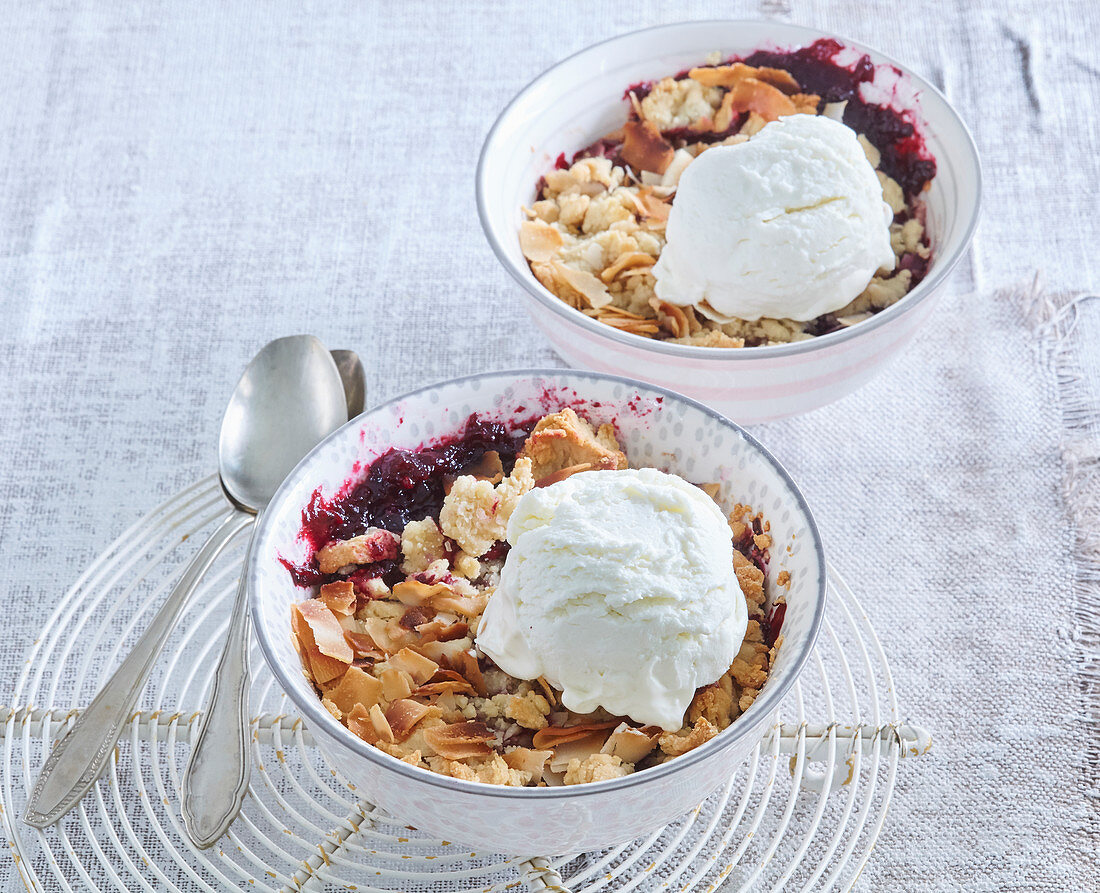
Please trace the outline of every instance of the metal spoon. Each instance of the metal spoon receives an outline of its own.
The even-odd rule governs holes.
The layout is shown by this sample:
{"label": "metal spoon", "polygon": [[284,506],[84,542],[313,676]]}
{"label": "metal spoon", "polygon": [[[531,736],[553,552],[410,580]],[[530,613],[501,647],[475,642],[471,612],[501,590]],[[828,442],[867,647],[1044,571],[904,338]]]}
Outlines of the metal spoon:
{"label": "metal spoon", "polygon": [[363,412],[365,405],[365,375],[364,368],[358,354],[353,351],[337,349],[330,351],[335,362],[342,381],[346,398],[348,420],[354,418]]}
{"label": "metal spoon", "polygon": [[[347,419],[348,400],[334,359],[314,336],[297,336],[275,340],[260,351],[242,375],[223,418],[219,449],[219,472],[223,490],[234,507],[190,564],[135,646],[78,719],[54,747],[34,785],[23,820],[41,829],[55,822],[75,806],[107,767],[119,736],[131,716],[142,689],[178,617],[203,575],[234,536],[250,524],[294,465],[315,444]],[[247,656],[235,667],[247,677]],[[243,784],[246,788],[248,751],[245,747]],[[235,624],[246,612],[235,609]],[[226,792],[236,798],[236,788]],[[238,600],[244,587],[242,576]]]}

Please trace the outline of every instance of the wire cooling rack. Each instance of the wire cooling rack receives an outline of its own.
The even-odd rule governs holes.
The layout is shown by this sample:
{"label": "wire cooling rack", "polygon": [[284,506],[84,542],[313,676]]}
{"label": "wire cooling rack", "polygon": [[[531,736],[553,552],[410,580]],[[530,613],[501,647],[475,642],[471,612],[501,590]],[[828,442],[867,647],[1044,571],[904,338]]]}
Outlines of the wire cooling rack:
{"label": "wire cooling rack", "polygon": [[849,586],[830,568],[831,601],[815,654],[781,708],[782,722],[774,727],[725,787],[680,820],[626,845],[572,856],[521,858],[481,852],[422,834],[361,799],[335,768],[327,764],[258,653],[252,654],[253,775],[243,811],[226,836],[211,850],[197,851],[183,832],[178,790],[190,740],[224,633],[243,555],[243,537],[215,564],[181,618],[106,773],[76,810],[44,832],[20,822],[28,791],[50,748],[130,647],[191,555],[225,511],[215,477],[180,492],[126,531],[99,556],[64,597],[29,654],[9,707],[0,706],[0,816],[20,878],[30,891],[217,891],[229,888],[271,891],[499,891],[514,889],[567,892],[646,890],[828,890],[854,887],[886,818],[900,759],[927,751],[928,734],[901,721],[889,667],[876,635]]}

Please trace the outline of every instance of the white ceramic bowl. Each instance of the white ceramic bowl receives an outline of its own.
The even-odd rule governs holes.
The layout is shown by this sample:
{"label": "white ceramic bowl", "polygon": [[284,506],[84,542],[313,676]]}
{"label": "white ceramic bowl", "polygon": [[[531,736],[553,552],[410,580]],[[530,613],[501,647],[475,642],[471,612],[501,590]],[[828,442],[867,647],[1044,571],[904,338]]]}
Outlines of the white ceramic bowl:
{"label": "white ceramic bowl", "polygon": [[[297,466],[278,491],[261,519],[248,570],[251,615],[264,657],[331,764],[368,799],[420,829],[445,838],[498,852],[563,854],[626,842],[687,812],[728,779],[774,721],[778,705],[810,655],[823,616],[826,586],[824,559],[817,528],[799,490],[778,462],[743,430],[709,408],[666,390],[611,376],[557,370],[489,373],[427,387],[370,410],[328,437]],[[302,561],[308,548],[299,538],[301,514],[317,487],[330,496],[360,468],[391,447],[412,448],[459,431],[472,412],[506,420],[558,409],[569,404],[596,423],[614,421],[631,464],[659,466],[698,482],[720,482],[722,504],[745,503],[766,514],[774,541],[768,586],[773,596],[775,575],[786,569],[792,579],[782,631],[784,639],[770,678],[756,702],[724,732],[701,747],[663,765],[616,780],[559,788],[510,788],[456,780],[407,765],[358,739],[323,708],[291,644],[290,606],[311,594],[294,586],[278,558]]]}
{"label": "white ceramic bowl", "polygon": [[806,412],[842,397],[866,382],[907,343],[935,307],[934,297],[968,246],[978,219],[981,174],[977,152],[967,128],[940,92],[887,56],[844,37],[834,38],[852,51],[853,60],[866,52],[880,68],[866,98],[911,111],[939,169],[925,197],[934,256],[927,277],[901,301],[854,327],[795,344],[739,349],[720,349],[668,344],[617,331],[588,317],[559,300],[535,278],[521,252],[518,237],[523,205],[532,204],[538,179],[552,168],[558,153],[572,154],[621,125],[629,110],[622,93],[632,83],[660,78],[698,64],[714,49],[725,55],[744,55],[758,49],[796,48],[832,34],[805,27],[770,22],[706,21],[662,26],[627,34],[590,47],[553,66],[523,89],[501,114],[485,141],[477,172],[477,199],[481,224],[498,259],[523,288],[529,313],[559,354],[572,366],[633,377],[674,389],[707,403],[740,423],[755,423]]}

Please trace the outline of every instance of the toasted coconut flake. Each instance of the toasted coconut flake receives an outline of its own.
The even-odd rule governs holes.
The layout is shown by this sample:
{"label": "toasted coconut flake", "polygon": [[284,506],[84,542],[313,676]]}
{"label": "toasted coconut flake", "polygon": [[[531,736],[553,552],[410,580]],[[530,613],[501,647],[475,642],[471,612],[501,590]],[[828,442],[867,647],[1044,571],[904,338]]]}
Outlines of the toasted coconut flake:
{"label": "toasted coconut flake", "polygon": [[660,197],[654,194],[651,188],[646,187],[641,190],[638,195],[638,200],[644,208],[645,215],[644,216],[652,220],[662,221],[667,221],[671,209],[671,205]]}
{"label": "toasted coconut flake", "polygon": [[383,560],[397,558],[400,554],[400,538],[392,532],[377,528],[370,528],[366,534],[343,541],[331,543],[318,550],[315,555],[320,571],[325,574],[334,573],[344,566],[369,564]]}
{"label": "toasted coconut flake", "polygon": [[395,742],[395,736],[380,706],[377,704],[370,706],[369,713],[369,719],[380,741],[391,743]]}
{"label": "toasted coconut flake", "polygon": [[659,327],[655,320],[641,319],[629,319],[613,316],[601,315],[597,317],[600,322],[624,331],[643,335],[647,334],[654,335],[658,333]]}
{"label": "toasted coconut flake", "polygon": [[593,754],[600,753],[607,736],[606,732],[591,732],[584,737],[554,745],[552,749],[552,755],[546,767],[549,771],[564,773],[573,759],[583,761]]}
{"label": "toasted coconut flake", "polygon": [[552,708],[557,706],[559,702],[558,694],[543,676],[539,676],[536,681],[541,688],[548,702]]}
{"label": "toasted coconut flake", "polygon": [[429,681],[439,668],[437,663],[409,648],[404,648],[389,658],[388,662],[391,668],[407,672],[414,682],[419,685]]}
{"label": "toasted coconut flake", "polygon": [[609,722],[584,724],[566,727],[548,726],[535,732],[532,742],[535,747],[540,749],[545,747],[556,748],[562,744],[581,739],[594,733],[610,731],[619,725],[619,720]]}
{"label": "toasted coconut flake", "polygon": [[557,261],[553,261],[553,267],[556,275],[570,287],[580,294],[588,303],[592,307],[597,309],[610,304],[612,299],[605,284],[597,277],[591,273],[564,265]]}
{"label": "toasted coconut flake", "polygon": [[357,736],[371,744],[378,743],[379,736],[370,718],[370,709],[360,704],[356,704],[353,709],[347,717],[347,727]]}
{"label": "toasted coconut flake", "polygon": [[487,687],[477,657],[467,650],[463,650],[450,659],[450,663],[452,668],[464,677],[475,690],[479,697],[487,697]]}
{"label": "toasted coconut flake", "polygon": [[788,94],[795,94],[801,89],[798,81],[787,70],[767,67],[755,68],[753,76],[757,79],[773,86]]}
{"label": "toasted coconut flake", "polygon": [[657,259],[643,252],[625,252],[614,263],[600,274],[600,278],[606,283],[610,283],[621,273],[629,269],[653,267]]}
{"label": "toasted coconut flake", "polygon": [[495,734],[482,722],[472,721],[424,729],[423,734],[426,743],[434,749],[438,755],[453,760],[462,760],[487,756],[493,751],[488,742],[494,740]]}
{"label": "toasted coconut flake", "polygon": [[393,588],[393,596],[406,605],[415,606],[427,604],[437,595],[451,593],[451,588],[441,581],[430,585],[421,581],[409,579],[398,583]]}
{"label": "toasted coconut flake", "polygon": [[420,721],[433,712],[438,712],[438,708],[407,699],[401,699],[392,703],[385,713],[385,718],[395,739],[399,741],[405,740]]}
{"label": "toasted coconut flake", "polygon": [[329,609],[336,615],[345,616],[353,614],[357,600],[354,585],[349,581],[339,581],[323,584],[320,589],[320,598]]}
{"label": "toasted coconut flake", "polygon": [[466,617],[473,618],[479,616],[484,610],[487,604],[489,595],[485,592],[479,592],[473,595],[461,596],[450,594],[443,596],[437,596],[433,598],[433,605],[441,611],[449,611]]}
{"label": "toasted coconut flake", "polygon": [[327,693],[327,697],[345,714],[351,713],[356,704],[361,704],[368,708],[380,702],[383,696],[383,687],[381,681],[359,668],[352,666],[345,672],[338,685]]}
{"label": "toasted coconut flake", "polygon": [[410,696],[413,688],[412,680],[408,673],[389,667],[379,673],[379,677],[383,687],[383,695],[385,700],[390,702],[399,700]]}
{"label": "toasted coconut flake", "polygon": [[[324,684],[341,676],[354,658],[352,650],[344,638],[342,628],[336,616],[318,600],[311,600],[293,606],[291,623],[297,649],[315,683]],[[339,642],[334,641],[338,634]]]}
{"label": "toasted coconut flake", "polygon": [[401,629],[397,624],[390,623],[379,617],[367,617],[361,621],[369,637],[373,640],[377,647],[387,654],[392,654],[414,643],[417,637],[414,632]]}
{"label": "toasted coconut flake", "polygon": [[622,159],[638,170],[663,174],[671,162],[674,154],[674,148],[662,136],[658,128],[649,121],[628,121],[623,128],[624,139],[621,152]]}
{"label": "toasted coconut flake", "polygon": [[673,337],[685,337],[690,334],[691,328],[690,322],[684,308],[655,297],[649,300],[649,304],[655,311],[661,326],[671,333]]}
{"label": "toasted coconut flake", "polygon": [[748,78],[738,82],[731,92],[734,97],[733,102],[734,109],[739,112],[755,112],[767,121],[772,121],[781,116],[794,114],[796,110],[793,101],[774,86],[753,78]]}
{"label": "toasted coconut flake", "polygon": [[536,481],[535,488],[541,488],[557,483],[566,479],[574,474],[587,471],[593,468],[592,463],[586,462],[564,468],[550,474],[544,476]]}
{"label": "toasted coconut flake", "polygon": [[422,644],[433,642],[446,642],[465,637],[469,632],[469,625],[462,620],[447,624],[440,620],[434,620],[417,627],[417,632],[420,636]]}
{"label": "toasted coconut flake", "polygon": [[647,755],[656,747],[661,729],[651,732],[634,728],[622,722],[611,734],[601,749],[602,753],[617,756],[625,763],[636,763]]}
{"label": "toasted coconut flake", "polygon": [[795,112],[801,114],[817,114],[817,109],[820,102],[820,96],[815,94],[808,94],[796,93],[790,97],[795,108]]}
{"label": "toasted coconut flake", "polygon": [[510,768],[520,771],[530,773],[532,779],[537,781],[541,778],[548,759],[552,756],[552,751],[546,750],[536,750],[528,748],[517,747],[507,751],[503,755],[503,759]]}
{"label": "toasted coconut flake", "polygon": [[698,485],[704,492],[714,500],[717,502],[721,487],[720,483],[712,482],[704,483]]}
{"label": "toasted coconut flake", "polygon": [[430,681],[422,685],[413,692],[413,696],[426,696],[430,697],[446,693],[476,695],[477,693],[471,684],[460,674],[454,670],[440,669],[435,673]]}
{"label": "toasted coconut flake", "polygon": [[719,87],[730,88],[740,81],[755,75],[757,70],[751,66],[739,62],[724,66],[692,68],[687,76],[706,87]]}
{"label": "toasted coconut flake", "polygon": [[430,622],[435,617],[435,611],[426,605],[415,605],[408,608],[399,620],[398,625],[402,628],[408,630],[416,630],[420,627]]}
{"label": "toasted coconut flake", "polygon": [[522,252],[528,260],[537,263],[545,263],[554,257],[563,244],[563,239],[561,233],[550,225],[540,220],[527,220],[520,227],[520,243]]}

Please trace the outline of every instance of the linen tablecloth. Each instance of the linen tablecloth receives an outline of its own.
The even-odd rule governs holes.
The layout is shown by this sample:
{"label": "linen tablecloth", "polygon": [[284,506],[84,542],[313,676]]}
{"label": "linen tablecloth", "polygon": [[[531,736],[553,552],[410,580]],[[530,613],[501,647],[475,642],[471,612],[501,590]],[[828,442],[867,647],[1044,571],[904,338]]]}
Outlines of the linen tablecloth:
{"label": "linen tablecloth", "polygon": [[[545,67],[595,40],[662,21],[714,17],[768,17],[824,27],[878,47],[928,77],[947,94],[973,129],[985,166],[984,214],[971,254],[954,274],[938,314],[884,374],[856,394],[814,414],[753,429],[806,489],[834,561],[858,590],[885,644],[905,712],[936,735],[931,756],[903,765],[892,810],[858,890],[1083,890],[1100,888],[1100,746],[1097,725],[1100,673],[1099,304],[1081,298],[1097,289],[1100,156],[1100,8],[1093,2],[956,4],[807,0],[644,3],[379,4],[9,4],[0,36],[0,506],[0,614],[4,622],[0,674],[12,681],[43,620],[89,560],[125,526],[175,490],[212,471],[222,404],[249,356],[269,338],[305,330],[362,353],[374,402],[432,380],[488,369],[557,364],[481,236],[474,207],[473,176],[480,141],[510,96]],[[0,889],[20,888],[7,854],[0,856]]]}

